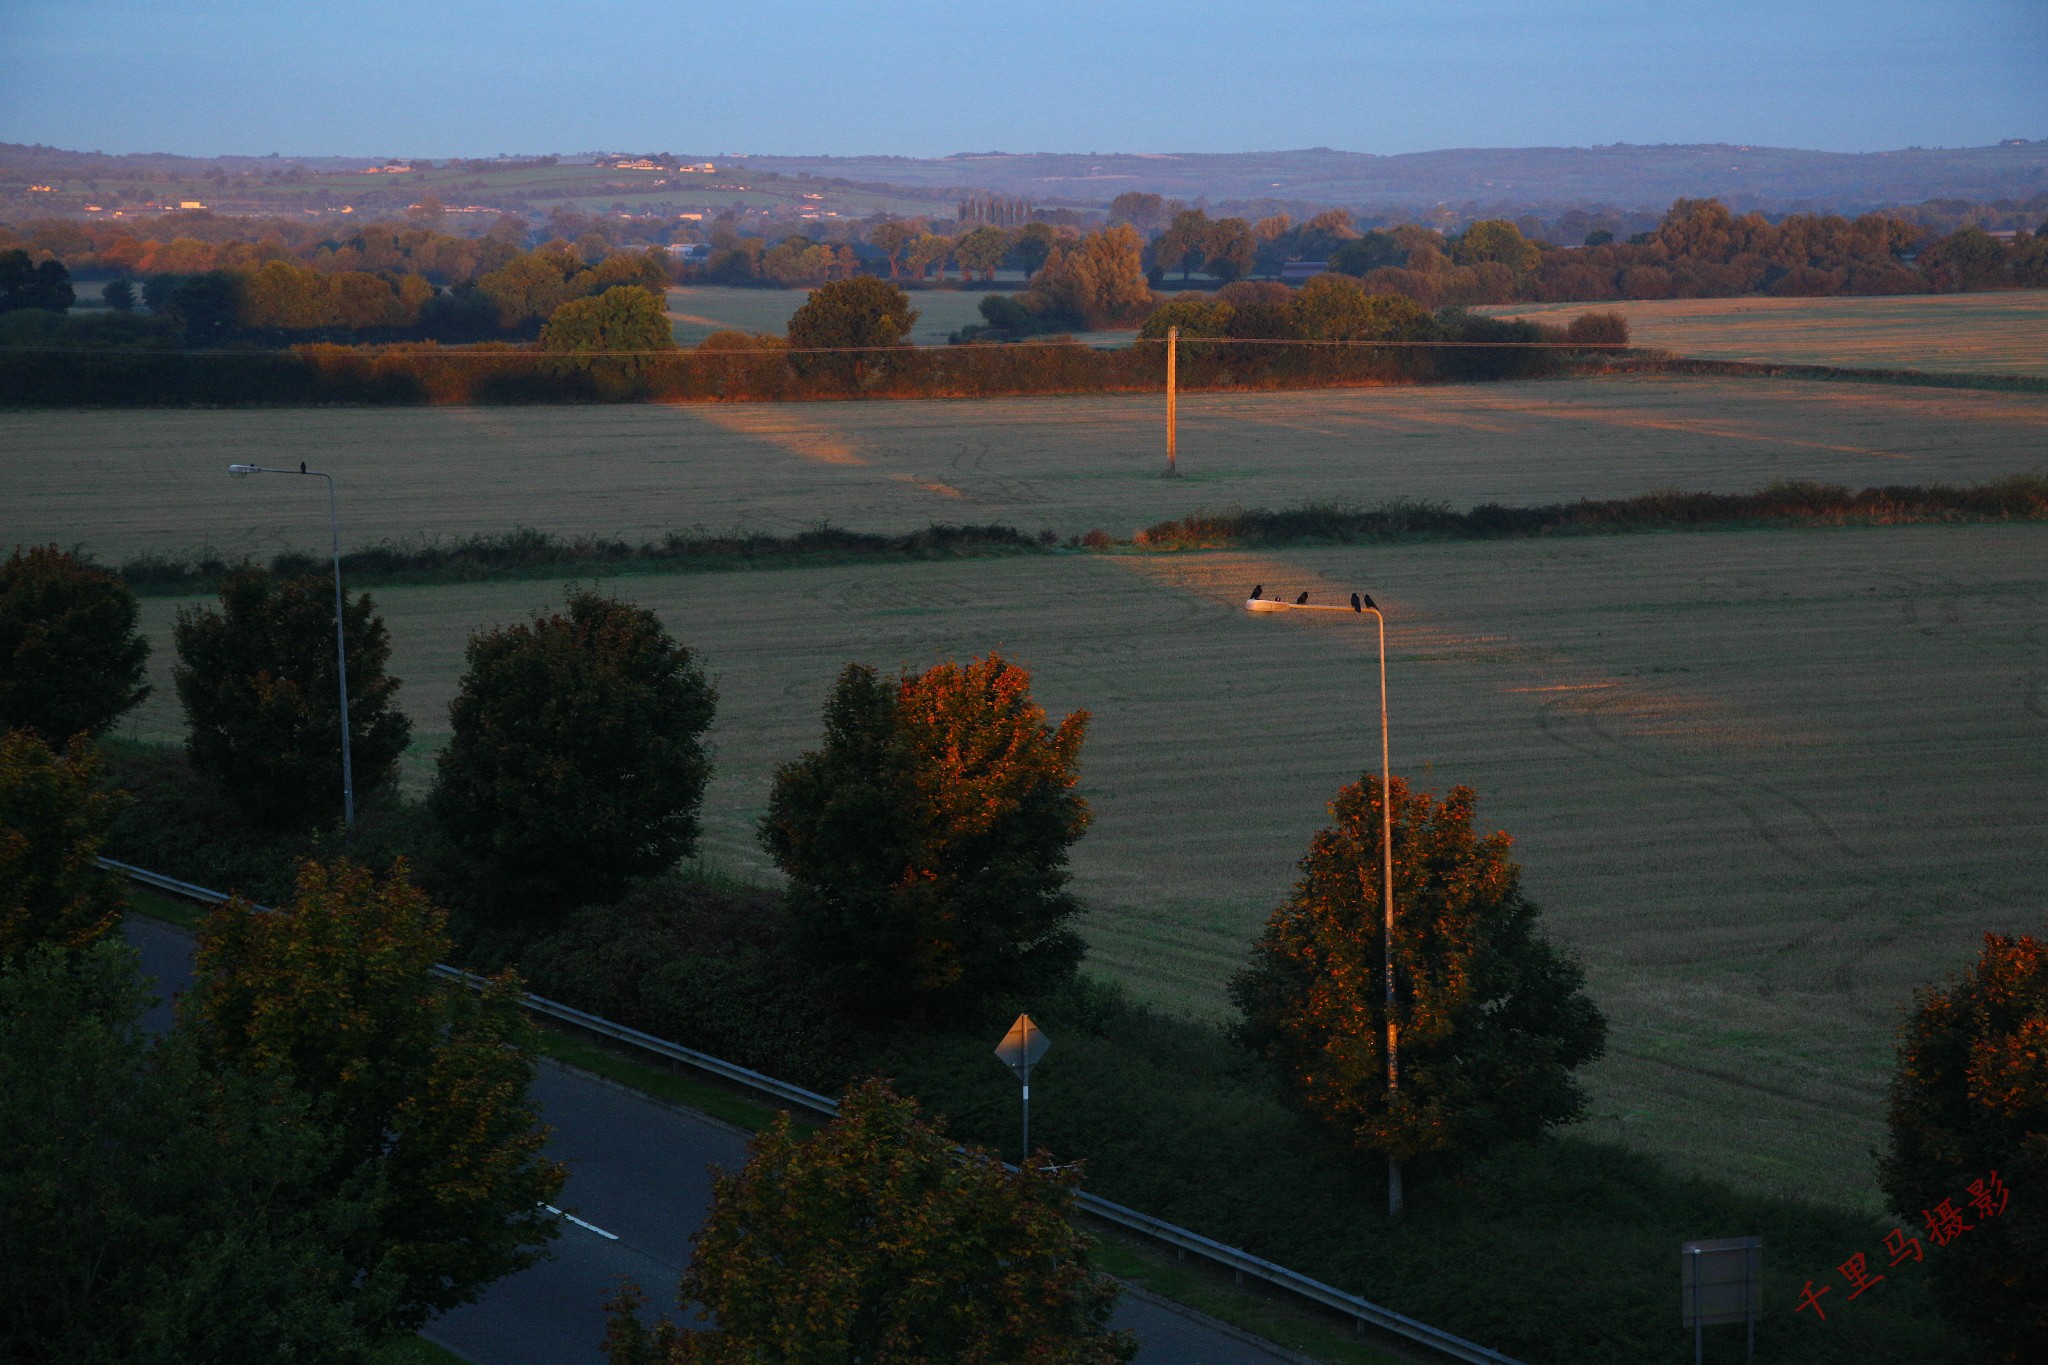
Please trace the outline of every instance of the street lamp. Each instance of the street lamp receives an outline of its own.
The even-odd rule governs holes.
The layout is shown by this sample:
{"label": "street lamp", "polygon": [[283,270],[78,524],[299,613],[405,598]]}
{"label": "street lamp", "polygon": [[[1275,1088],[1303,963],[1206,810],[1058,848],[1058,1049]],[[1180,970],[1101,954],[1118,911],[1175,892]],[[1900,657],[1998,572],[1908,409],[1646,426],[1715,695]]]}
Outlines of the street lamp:
{"label": "street lamp", "polygon": [[230,477],[243,478],[253,474],[295,474],[326,479],[329,494],[335,609],[335,627],[338,670],[345,841],[353,849],[355,829],[348,691],[344,627],[344,610],[338,530],[338,516],[334,480],[330,474],[309,470],[302,461],[296,470],[272,468],[252,464],[232,463],[227,467]]}
{"label": "street lamp", "polygon": [[[1377,624],[1379,663],[1380,723],[1382,742],[1382,815],[1384,927],[1384,1001],[1387,1041],[1387,1086],[1390,1096],[1398,1090],[1397,1031],[1395,1012],[1393,933],[1395,913],[1391,835],[1391,780],[1387,695],[1384,614],[1369,595],[1351,593],[1349,606],[1311,604],[1305,591],[1292,602],[1264,597],[1262,585],[1255,586],[1245,604],[1247,611],[1257,614],[1296,611],[1371,613]],[[1388,1158],[1388,1214],[1400,1215],[1403,1205],[1401,1169],[1398,1159]]]}

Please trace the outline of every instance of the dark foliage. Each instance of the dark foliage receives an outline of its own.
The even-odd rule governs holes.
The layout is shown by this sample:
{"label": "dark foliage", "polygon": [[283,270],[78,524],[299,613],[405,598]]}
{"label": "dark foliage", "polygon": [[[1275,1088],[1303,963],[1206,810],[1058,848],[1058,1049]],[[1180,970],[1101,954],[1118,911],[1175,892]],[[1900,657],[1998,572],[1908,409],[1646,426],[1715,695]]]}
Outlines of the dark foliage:
{"label": "dark foliage", "polygon": [[52,545],[18,549],[0,568],[0,728],[29,730],[54,745],[80,734],[98,736],[149,694],[145,678],[149,647],[137,629],[138,609],[132,589],[118,577]]}
{"label": "dark foliage", "polygon": [[1947,984],[1920,990],[1899,1039],[1889,1099],[1889,1148],[1879,1162],[1879,1180],[1894,1213],[1924,1238],[1931,1211],[1948,1200],[1968,1227],[1945,1246],[1924,1248],[1930,1273],[1945,1313],[1980,1336],[2013,1365],[2048,1359],[2048,940],[1987,935],[1978,962]]}
{"label": "dark foliage", "polygon": [[0,252],[0,313],[23,309],[45,310],[60,313],[71,307],[75,298],[69,271],[61,262],[52,259],[34,263],[25,249],[16,248]]}
{"label": "dark foliage", "polygon": [[0,731],[0,963],[40,947],[79,949],[113,931],[126,904],[119,885],[95,864],[121,799],[95,788],[97,756],[83,746],[59,755],[28,731]]}
{"label": "dark foliage", "polygon": [[710,767],[701,739],[713,716],[717,696],[689,650],[672,639],[653,612],[594,591],[571,591],[564,612],[477,634],[468,642],[468,667],[450,711],[452,737],[440,757],[428,809],[469,867],[466,879],[511,911],[553,911],[616,899],[632,878],[661,872],[693,851],[698,829],[697,813]]}
{"label": "dark foliage", "polygon": [[[264,822],[285,827],[339,813],[341,728],[332,586],[318,577],[281,578],[251,570],[236,570],[220,581],[220,611],[199,607],[179,610],[174,635],[179,662],[172,675],[189,724],[188,750],[196,767],[213,776],[244,811]],[[391,651],[388,634],[370,596],[358,594],[345,599],[343,617],[347,659],[350,743],[355,789],[364,793],[387,783],[410,737],[410,721],[394,705],[399,682],[384,671]]]}

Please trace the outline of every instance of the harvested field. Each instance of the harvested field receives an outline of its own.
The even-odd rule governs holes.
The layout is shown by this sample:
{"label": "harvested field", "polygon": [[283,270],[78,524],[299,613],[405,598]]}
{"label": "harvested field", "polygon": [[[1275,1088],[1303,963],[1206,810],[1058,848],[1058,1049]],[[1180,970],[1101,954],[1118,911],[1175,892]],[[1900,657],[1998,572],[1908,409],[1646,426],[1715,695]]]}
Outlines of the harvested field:
{"label": "harvested field", "polygon": [[[2041,929],[2048,864],[2048,527],[1982,526],[1751,532],[1171,556],[1081,556],[773,571],[728,578],[644,577],[624,585],[703,655],[723,692],[705,829],[711,859],[753,873],[766,865],[751,837],[774,765],[816,741],[822,699],[847,660],[911,667],[997,648],[1030,666],[1047,709],[1093,711],[1083,787],[1098,817],[1075,859],[1096,964],[1151,998],[1208,1015],[1338,786],[1374,751],[1369,639],[1347,618],[1251,618],[1237,604],[1254,580],[1279,590],[1369,587],[1391,612],[1395,766],[1425,786],[1475,785],[1486,825],[1509,830],[1553,932],[1580,952],[1614,1028],[1612,1056],[1595,1069],[1592,1130],[1745,1183],[1875,1208],[1867,1151],[1878,1141],[1889,1036],[1913,987],[1967,961],[1982,931]],[[419,725],[409,778],[424,778],[471,630],[517,617],[557,597],[552,584],[507,583],[381,590],[406,706]],[[144,603],[160,688],[136,720],[138,734],[171,739],[178,725],[167,673],[172,600]]]}
{"label": "harvested field", "polygon": [[1189,394],[1182,399],[1181,479],[1164,481],[1161,401],[1150,397],[593,407],[0,412],[0,544],[39,539],[81,544],[105,560],[207,547],[230,556],[326,547],[318,487],[226,480],[225,462],[313,463],[338,474],[346,545],[411,536],[459,537],[526,526],[640,542],[675,528],[789,533],[824,520],[863,531],[907,531],[936,521],[1003,522],[1070,535],[1100,526],[1116,535],[1203,507],[1285,506],[1310,500],[1406,498],[1520,504],[1631,496],[1659,488],[1740,492],[1789,476],[1847,484],[1970,482],[2047,467],[2048,395],[1659,376],[1265,394]]}
{"label": "harvested field", "polygon": [[1498,316],[1527,317],[1558,324],[1587,311],[1617,311],[1629,320],[1633,344],[1701,358],[1994,374],[2048,375],[2048,290],[1882,297],[1778,298],[1756,297],[1499,306],[1481,310]]}

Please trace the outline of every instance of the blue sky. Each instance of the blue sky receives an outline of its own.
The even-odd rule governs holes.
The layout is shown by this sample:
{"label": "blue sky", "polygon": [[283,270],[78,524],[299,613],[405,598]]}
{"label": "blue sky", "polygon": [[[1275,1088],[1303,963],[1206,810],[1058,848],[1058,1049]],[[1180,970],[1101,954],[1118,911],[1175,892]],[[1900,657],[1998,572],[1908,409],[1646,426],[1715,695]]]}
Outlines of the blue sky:
{"label": "blue sky", "polygon": [[0,0],[0,139],[88,150],[429,156],[610,149],[709,153],[942,155],[957,151],[1229,151],[1322,146],[1385,153],[1452,147],[1725,141],[1851,151],[2048,137],[2048,0],[1367,0],[1216,3],[1212,0],[921,0],[762,0],[714,5],[650,0]]}

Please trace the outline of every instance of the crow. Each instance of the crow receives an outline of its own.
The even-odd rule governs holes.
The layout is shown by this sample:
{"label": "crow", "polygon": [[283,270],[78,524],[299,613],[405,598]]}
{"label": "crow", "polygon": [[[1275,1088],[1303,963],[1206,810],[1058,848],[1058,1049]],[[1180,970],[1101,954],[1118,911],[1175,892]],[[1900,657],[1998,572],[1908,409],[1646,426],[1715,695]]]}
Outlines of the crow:
{"label": "crow", "polygon": [[1260,600],[1263,590],[1263,585],[1255,585],[1250,594],[1250,600]]}
{"label": "crow", "polygon": [[1362,612],[1362,605],[1360,595],[1354,592],[1351,596],[1350,601],[1352,608],[1355,612]]}
{"label": "crow", "polygon": [[1362,597],[1362,606],[1378,611],[1377,605],[1369,594]]}
{"label": "crow", "polygon": [[1300,595],[1296,600],[1295,605],[1300,605],[1307,604],[1309,596],[1308,592],[1304,591]]}

